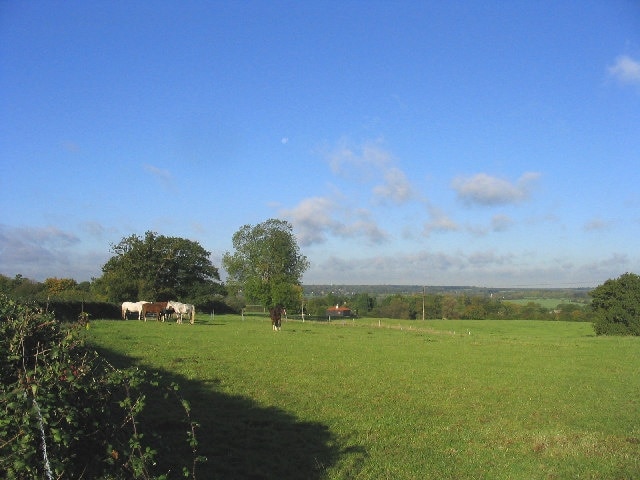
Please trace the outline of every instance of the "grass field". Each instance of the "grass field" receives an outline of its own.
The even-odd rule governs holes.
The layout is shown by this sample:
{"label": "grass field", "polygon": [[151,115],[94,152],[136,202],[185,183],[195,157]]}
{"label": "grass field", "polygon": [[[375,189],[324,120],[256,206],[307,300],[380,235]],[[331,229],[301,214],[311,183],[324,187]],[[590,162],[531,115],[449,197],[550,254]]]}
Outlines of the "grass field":
{"label": "grass field", "polygon": [[[135,364],[178,381],[193,408],[192,415],[199,423],[200,452],[209,459],[199,467],[198,479],[313,479],[640,479],[640,337],[595,337],[591,324],[525,321],[409,321],[366,319],[322,323],[287,321],[280,332],[273,332],[267,318],[230,316],[200,317],[195,325],[130,321],[92,321],[89,339],[119,365]],[[167,421],[166,435],[183,435],[183,431],[171,434],[172,423]],[[170,412],[156,412],[158,420]]]}

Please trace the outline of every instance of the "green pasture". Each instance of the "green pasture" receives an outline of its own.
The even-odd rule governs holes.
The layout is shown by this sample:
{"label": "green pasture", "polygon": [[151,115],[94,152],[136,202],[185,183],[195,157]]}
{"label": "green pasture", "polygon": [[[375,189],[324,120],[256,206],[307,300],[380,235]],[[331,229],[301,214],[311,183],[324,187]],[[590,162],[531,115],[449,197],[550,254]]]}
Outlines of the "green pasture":
{"label": "green pasture", "polygon": [[[285,321],[281,332],[274,332],[265,317],[199,316],[195,325],[169,323],[92,320],[89,340],[118,365],[134,364],[181,383],[183,396],[191,402],[193,418],[199,422],[200,453],[209,459],[199,467],[198,479],[242,479],[640,479],[640,337],[596,337],[590,324],[528,321],[410,321],[363,319],[325,323]],[[180,412],[156,411],[149,416],[168,440],[184,436],[185,430],[170,418]]]}

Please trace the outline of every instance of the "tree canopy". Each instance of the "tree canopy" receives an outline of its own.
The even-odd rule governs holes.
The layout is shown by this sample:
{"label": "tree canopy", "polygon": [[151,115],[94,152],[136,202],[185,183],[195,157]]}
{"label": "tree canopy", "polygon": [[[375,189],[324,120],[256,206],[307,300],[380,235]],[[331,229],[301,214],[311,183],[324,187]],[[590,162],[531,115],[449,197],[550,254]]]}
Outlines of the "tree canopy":
{"label": "tree canopy", "polygon": [[595,288],[590,294],[592,298],[592,308],[596,316],[594,327],[596,334],[601,335],[613,334],[618,335],[640,335],[640,276],[632,273],[626,273],[615,279],[609,279],[603,284]]}
{"label": "tree canopy", "polygon": [[309,266],[306,256],[301,254],[290,224],[284,220],[270,219],[255,226],[244,225],[233,235],[232,242],[235,253],[226,252],[223,258],[223,265],[228,273],[227,286],[231,289],[242,292],[247,300],[269,307],[280,304],[286,307],[297,305],[302,296],[301,277]]}
{"label": "tree canopy", "polygon": [[135,234],[124,238],[117,244],[110,245],[113,255],[102,268],[103,275],[97,282],[111,301],[164,300],[172,299],[189,300],[193,303],[198,299],[222,291],[222,286],[214,280],[220,280],[218,269],[209,260],[210,253],[197,242],[177,237],[170,237],[147,231],[143,239]]}

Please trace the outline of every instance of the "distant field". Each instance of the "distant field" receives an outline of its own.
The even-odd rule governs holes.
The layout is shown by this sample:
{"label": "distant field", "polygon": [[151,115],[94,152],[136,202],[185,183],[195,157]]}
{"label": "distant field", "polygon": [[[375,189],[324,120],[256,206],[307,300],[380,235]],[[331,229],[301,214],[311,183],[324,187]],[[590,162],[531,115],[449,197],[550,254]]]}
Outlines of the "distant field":
{"label": "distant field", "polygon": [[[200,452],[210,459],[200,467],[198,478],[357,479],[491,479],[640,478],[640,338],[596,338],[589,323],[519,321],[411,321],[364,319],[323,323],[286,321],[281,332],[272,332],[269,321],[258,317],[200,316],[196,325],[130,321],[92,321],[90,341],[106,351],[116,364],[136,364],[178,380],[193,407],[192,416],[199,421]],[[165,435],[171,437],[185,433],[167,422]],[[169,416],[170,412],[155,412],[158,418]]]}
{"label": "distant field", "polygon": [[552,309],[556,307],[561,304],[565,304],[576,303],[576,305],[585,306],[585,303],[573,302],[568,298],[537,298],[534,297],[530,298],[517,299],[509,300],[511,299],[504,300],[511,303],[522,305],[525,305],[531,302],[536,303],[540,305],[545,308]]}

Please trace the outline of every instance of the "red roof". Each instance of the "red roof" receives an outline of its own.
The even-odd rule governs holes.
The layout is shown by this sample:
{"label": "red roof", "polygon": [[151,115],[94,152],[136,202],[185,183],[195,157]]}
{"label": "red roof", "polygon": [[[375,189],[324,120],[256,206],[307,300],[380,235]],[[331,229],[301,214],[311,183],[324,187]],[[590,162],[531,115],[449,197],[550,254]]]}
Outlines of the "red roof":
{"label": "red roof", "polygon": [[331,311],[340,311],[344,312],[346,311],[350,311],[350,308],[346,307],[342,306],[344,307],[331,307],[326,310]]}

